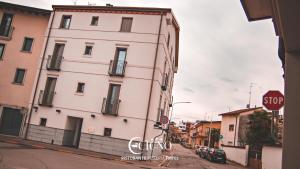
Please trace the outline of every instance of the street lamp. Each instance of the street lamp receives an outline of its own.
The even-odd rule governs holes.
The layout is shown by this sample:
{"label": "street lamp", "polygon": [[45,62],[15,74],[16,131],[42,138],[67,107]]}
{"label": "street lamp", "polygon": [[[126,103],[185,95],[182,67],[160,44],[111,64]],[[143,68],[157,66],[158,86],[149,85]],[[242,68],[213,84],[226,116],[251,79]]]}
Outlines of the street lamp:
{"label": "street lamp", "polygon": [[171,122],[173,113],[174,105],[179,104],[188,104],[193,102],[186,101],[182,102],[184,101],[180,102],[176,102],[168,105],[170,106],[168,107],[172,107],[171,113],[169,121]]}

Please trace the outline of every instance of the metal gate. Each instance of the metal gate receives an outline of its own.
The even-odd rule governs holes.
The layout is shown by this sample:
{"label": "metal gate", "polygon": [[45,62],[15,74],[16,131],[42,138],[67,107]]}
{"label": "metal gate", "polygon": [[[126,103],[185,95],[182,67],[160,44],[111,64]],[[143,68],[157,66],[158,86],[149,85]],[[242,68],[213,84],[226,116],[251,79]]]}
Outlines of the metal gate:
{"label": "metal gate", "polygon": [[10,135],[19,136],[19,134],[22,122],[23,116],[21,113],[20,109],[16,109],[5,107],[4,106],[2,113],[0,124],[0,133],[3,134]]}

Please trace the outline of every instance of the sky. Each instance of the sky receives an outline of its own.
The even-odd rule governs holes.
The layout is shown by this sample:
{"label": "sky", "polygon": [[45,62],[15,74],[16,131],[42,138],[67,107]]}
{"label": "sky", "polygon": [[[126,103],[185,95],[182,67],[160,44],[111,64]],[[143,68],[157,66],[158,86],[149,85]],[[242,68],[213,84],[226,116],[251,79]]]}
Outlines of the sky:
{"label": "sky", "polygon": [[249,101],[250,84],[253,84],[251,102],[251,106],[262,106],[262,95],[269,90],[279,90],[283,92],[283,72],[280,61],[277,54],[278,44],[278,39],[275,34],[274,28],[271,19],[267,20],[252,22],[249,23],[239,0],[134,0],[38,0],[5,0],[3,1],[36,7],[50,9],[52,4],[72,4],[76,1],[77,5],[88,5],[88,3],[103,6],[108,3],[117,6],[163,7],[172,9],[180,25],[180,39],[179,68],[175,78],[173,93],[174,102],[184,102],[188,101],[193,103],[187,104],[175,104],[173,114],[173,120],[177,121],[182,120],[186,121],[205,120],[221,120],[218,114],[239,109],[245,108]]}

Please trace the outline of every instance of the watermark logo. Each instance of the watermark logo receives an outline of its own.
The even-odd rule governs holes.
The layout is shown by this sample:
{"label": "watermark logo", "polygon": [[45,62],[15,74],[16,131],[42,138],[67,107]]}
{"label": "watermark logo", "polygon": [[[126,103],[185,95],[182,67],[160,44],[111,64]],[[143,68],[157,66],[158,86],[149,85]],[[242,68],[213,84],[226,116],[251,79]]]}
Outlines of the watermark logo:
{"label": "watermark logo", "polygon": [[[155,140],[155,142],[152,138],[150,141],[146,140],[145,139],[144,146],[144,150],[148,151],[152,151],[155,147],[154,145],[157,144],[159,149],[164,150],[170,150],[172,148],[172,144],[171,143],[167,144],[167,143],[162,141],[162,139]],[[142,137],[133,137],[129,142],[128,144],[128,148],[131,153],[137,155],[141,154],[141,152],[139,151],[143,150],[143,142],[141,138]]]}

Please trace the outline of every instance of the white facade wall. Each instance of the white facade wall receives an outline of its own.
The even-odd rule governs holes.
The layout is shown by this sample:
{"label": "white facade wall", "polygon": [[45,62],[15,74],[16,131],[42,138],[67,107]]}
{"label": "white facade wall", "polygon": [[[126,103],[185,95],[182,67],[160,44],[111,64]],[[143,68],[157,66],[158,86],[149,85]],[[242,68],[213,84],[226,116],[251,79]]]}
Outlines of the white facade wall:
{"label": "white facade wall", "polygon": [[280,147],[278,147],[264,146],[262,152],[262,169],[281,169],[282,165],[282,148]]}
{"label": "white facade wall", "polygon": [[[222,116],[221,129],[221,134],[223,137],[223,139],[221,139],[220,144],[228,145],[233,146],[234,146],[234,142],[236,142],[235,146],[236,145],[237,147],[237,141],[239,125],[239,115],[235,116],[233,115],[229,115],[231,116]],[[233,125],[232,124],[234,125],[234,129],[233,131],[229,131],[229,125]],[[235,137],[235,132],[236,134],[236,140]]]}
{"label": "white facade wall", "polygon": [[235,162],[244,166],[247,166],[248,164],[248,154],[249,146],[246,146],[246,148],[229,147],[224,147],[226,146],[222,147],[222,148],[225,152],[228,160]]}
{"label": "white facade wall", "polygon": [[[102,13],[76,12],[55,12],[52,30],[45,56],[52,55],[55,43],[64,43],[65,45],[60,72],[46,70],[46,59],[44,62],[43,68],[38,87],[38,92],[44,90],[47,77],[57,77],[53,107],[46,107],[38,106],[38,94],[35,99],[35,105],[39,109],[33,112],[30,123],[34,125],[39,125],[40,118],[47,118],[47,122],[46,127],[65,129],[68,116],[83,118],[82,133],[94,134],[102,136],[105,128],[112,128],[112,138],[129,140],[133,137],[143,137],[151,80],[160,20],[160,15],[150,15]],[[168,106],[171,101],[172,87],[174,76],[174,70],[172,64],[175,57],[175,29],[173,25],[166,25],[166,18],[172,18],[170,13],[163,16],[162,27],[158,52],[157,64],[155,73],[146,139],[150,140],[161,132],[153,127],[157,119],[160,94],[162,95],[161,106],[163,108],[165,99]],[[107,98],[109,83],[121,84],[120,97],[121,101],[117,117],[104,115],[101,112],[103,98]],[[108,75],[109,63],[114,59],[116,47],[123,47],[127,48],[125,77],[112,77]],[[121,24],[122,17],[133,17],[133,20],[131,32],[119,32]],[[62,15],[72,15],[72,19],[70,29],[59,29]],[[161,87],[164,70],[169,71],[169,84],[166,91],[162,91]],[[76,94],[77,82],[85,82],[85,88],[84,94]],[[92,56],[85,56],[84,53],[86,43],[93,44]],[[99,16],[98,26],[90,26],[92,16]],[[171,36],[169,49],[166,44],[169,31]],[[171,52],[171,48],[173,48],[172,56],[170,56]],[[90,116],[95,114],[95,119]],[[166,70],[164,67],[166,60]],[[60,113],[55,111],[60,109]],[[127,119],[127,123],[122,120]]]}

